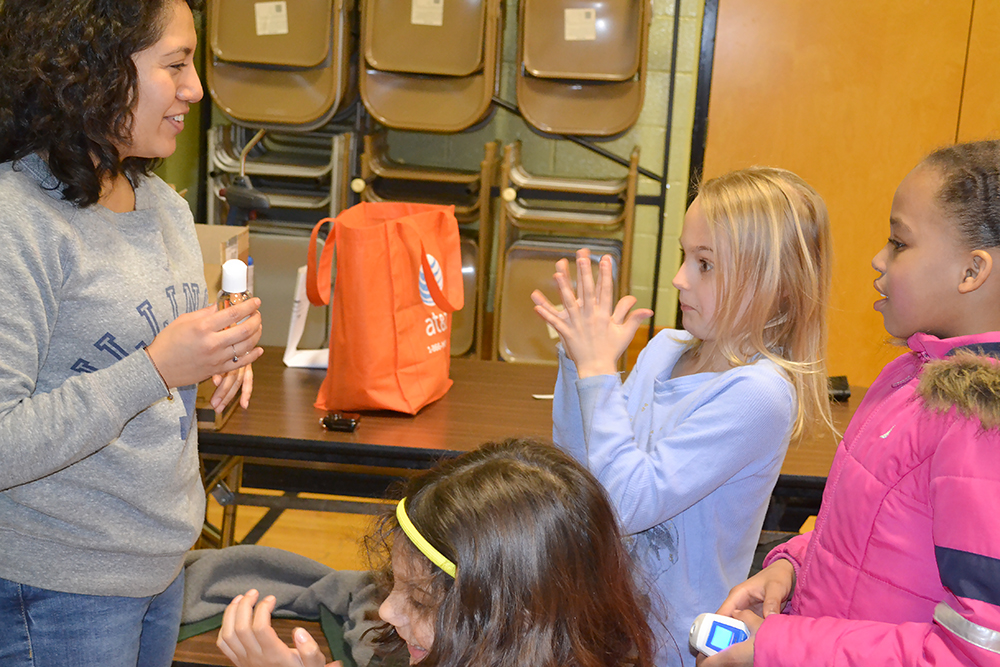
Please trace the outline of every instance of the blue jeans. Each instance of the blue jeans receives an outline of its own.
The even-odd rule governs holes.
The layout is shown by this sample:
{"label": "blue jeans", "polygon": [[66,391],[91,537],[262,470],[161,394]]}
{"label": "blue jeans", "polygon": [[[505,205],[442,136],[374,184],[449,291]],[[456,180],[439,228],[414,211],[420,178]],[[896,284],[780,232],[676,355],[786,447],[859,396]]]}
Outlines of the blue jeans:
{"label": "blue jeans", "polygon": [[83,595],[50,591],[0,579],[0,666],[12,667],[170,667],[176,647],[183,601],[184,576],[183,571],[163,593],[144,598]]}

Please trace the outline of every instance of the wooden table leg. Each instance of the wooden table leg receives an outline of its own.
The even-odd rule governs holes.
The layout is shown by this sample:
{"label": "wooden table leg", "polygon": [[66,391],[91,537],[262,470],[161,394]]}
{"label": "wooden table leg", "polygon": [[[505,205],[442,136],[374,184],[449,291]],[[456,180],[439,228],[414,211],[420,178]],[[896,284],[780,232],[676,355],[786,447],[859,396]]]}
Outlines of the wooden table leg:
{"label": "wooden table leg", "polygon": [[[221,547],[227,547],[235,544],[235,529],[237,505],[234,503],[223,505],[223,515],[220,529],[221,537]],[[236,461],[227,475],[225,481],[229,491],[233,493],[238,493],[241,487],[242,482],[243,464],[243,457],[235,457]]]}

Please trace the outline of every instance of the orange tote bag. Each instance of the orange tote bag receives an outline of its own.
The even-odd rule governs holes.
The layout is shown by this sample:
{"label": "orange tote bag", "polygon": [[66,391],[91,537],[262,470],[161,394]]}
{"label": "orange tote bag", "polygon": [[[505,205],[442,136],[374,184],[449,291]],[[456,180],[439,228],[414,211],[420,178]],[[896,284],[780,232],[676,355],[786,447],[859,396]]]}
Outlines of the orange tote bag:
{"label": "orange tote bag", "polygon": [[399,203],[360,203],[332,219],[333,226],[317,264],[316,251],[318,232],[330,218],[319,221],[312,231],[307,268],[307,295],[314,306],[330,303],[329,278],[336,250],[336,274],[332,303],[332,323],[328,370],[314,405],[325,410],[391,410],[411,414],[443,396],[449,388],[451,314],[463,306],[462,264],[459,233],[453,207]]}

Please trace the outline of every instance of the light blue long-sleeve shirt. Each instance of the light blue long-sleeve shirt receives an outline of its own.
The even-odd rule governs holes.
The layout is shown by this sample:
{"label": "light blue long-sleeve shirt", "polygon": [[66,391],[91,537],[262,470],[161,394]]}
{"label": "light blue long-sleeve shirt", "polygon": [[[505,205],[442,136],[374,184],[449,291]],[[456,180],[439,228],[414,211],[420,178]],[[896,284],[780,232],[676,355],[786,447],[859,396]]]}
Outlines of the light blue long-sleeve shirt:
{"label": "light blue long-sleeve shirt", "polygon": [[630,549],[640,567],[640,584],[651,588],[654,616],[651,622],[659,643],[657,665],[694,665],[695,659],[688,647],[688,630],[698,613],[716,611],[732,586],[746,580],[768,503],[786,451],[797,408],[793,385],[777,364],[765,359],[720,373],[701,373],[671,379],[671,372],[691,337],[685,331],[662,331],[646,347],[623,385],[616,374],[578,379],[574,363],[561,352],[553,413],[555,443],[587,466],[605,487],[626,533],[630,535]]}

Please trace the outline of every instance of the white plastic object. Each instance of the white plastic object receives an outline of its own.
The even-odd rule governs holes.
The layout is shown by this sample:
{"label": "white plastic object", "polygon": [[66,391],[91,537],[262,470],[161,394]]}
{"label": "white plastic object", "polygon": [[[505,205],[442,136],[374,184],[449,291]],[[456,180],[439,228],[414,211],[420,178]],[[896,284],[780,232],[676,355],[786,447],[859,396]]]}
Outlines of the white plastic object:
{"label": "white plastic object", "polygon": [[355,193],[360,194],[367,188],[367,184],[365,180],[361,178],[355,178],[350,181],[350,189]]}
{"label": "white plastic object", "polygon": [[515,189],[508,187],[503,190],[501,194],[502,199],[507,202],[513,202],[517,197],[517,193]]}
{"label": "white plastic object", "polygon": [[692,625],[689,635],[689,643],[696,650],[707,656],[713,655],[736,643],[744,641],[750,637],[749,628],[741,621],[729,617],[711,613],[702,613],[697,617]]}
{"label": "white plastic object", "polygon": [[239,259],[230,259],[223,264],[222,285],[222,291],[228,293],[241,293],[247,291],[247,280],[248,268],[246,263]]}

